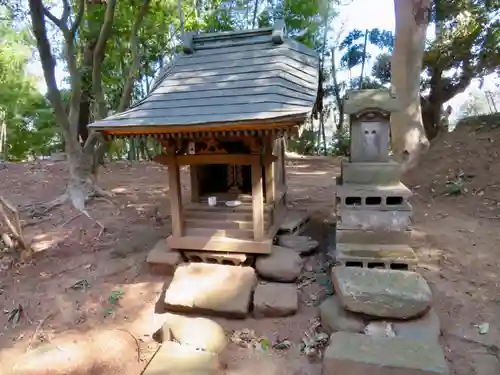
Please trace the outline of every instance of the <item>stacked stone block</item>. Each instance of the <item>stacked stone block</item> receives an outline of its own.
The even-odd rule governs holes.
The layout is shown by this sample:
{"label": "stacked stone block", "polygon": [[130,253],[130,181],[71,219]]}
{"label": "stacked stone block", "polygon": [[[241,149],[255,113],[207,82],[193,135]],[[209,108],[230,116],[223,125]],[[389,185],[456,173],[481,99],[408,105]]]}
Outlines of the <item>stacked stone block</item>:
{"label": "stacked stone block", "polygon": [[322,324],[332,334],[323,359],[323,375],[349,375],[369,372],[374,375],[448,375],[448,366],[438,340],[440,333],[439,319],[432,309],[432,291],[423,276],[411,270],[417,264],[417,257],[409,245],[412,209],[409,201],[412,192],[400,181],[401,173],[399,165],[390,159],[388,150],[390,129],[389,122],[390,113],[397,110],[396,100],[389,91],[361,90],[348,93],[344,104],[346,113],[350,114],[351,140],[350,160],[342,164],[341,175],[336,182],[336,212],[337,220],[336,243],[336,265],[332,270],[332,278],[335,294],[320,305],[319,312]]}
{"label": "stacked stone block", "polygon": [[390,124],[389,120],[391,112],[397,111],[397,101],[390,91],[374,90],[349,91],[344,102],[345,111],[350,117],[350,129],[351,137],[349,161],[342,162],[340,177],[336,179],[336,214],[337,218],[336,245],[337,262],[341,265],[374,268],[409,269],[417,262],[416,256],[408,244],[410,237],[412,208],[409,202],[412,192],[400,181],[401,175],[400,165],[389,158]]}

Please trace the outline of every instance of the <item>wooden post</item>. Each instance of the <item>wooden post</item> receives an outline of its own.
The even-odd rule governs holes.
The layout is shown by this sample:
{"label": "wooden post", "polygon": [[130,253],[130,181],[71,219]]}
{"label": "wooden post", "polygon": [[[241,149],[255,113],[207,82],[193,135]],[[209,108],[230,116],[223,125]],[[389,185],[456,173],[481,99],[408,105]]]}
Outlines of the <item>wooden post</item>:
{"label": "wooden post", "polygon": [[197,165],[190,165],[190,179],[191,197],[191,201],[194,202],[199,202],[200,198],[199,183],[199,169]]}
{"label": "wooden post", "polygon": [[254,240],[257,241],[264,241],[264,206],[263,197],[262,168],[260,160],[260,157],[256,157],[252,162],[251,169],[252,191],[253,224]]}
{"label": "wooden post", "polygon": [[168,159],[169,189],[170,207],[172,223],[172,233],[174,237],[182,237],[183,233],[183,224],[184,220],[183,215],[182,198],[181,191],[180,174],[179,167],[176,161],[175,156],[170,156]]}
{"label": "wooden post", "polygon": [[266,203],[271,204],[275,202],[276,196],[276,190],[274,170],[274,165],[275,163],[272,158],[273,154],[273,144],[274,140],[272,138],[268,138],[266,145],[266,149],[264,161],[265,161],[265,184],[266,190],[265,195]]}
{"label": "wooden post", "polygon": [[284,138],[281,138],[281,148],[280,146],[281,157],[282,181],[281,180],[283,188],[287,184],[286,179],[285,159],[286,155],[285,145],[285,141]]}

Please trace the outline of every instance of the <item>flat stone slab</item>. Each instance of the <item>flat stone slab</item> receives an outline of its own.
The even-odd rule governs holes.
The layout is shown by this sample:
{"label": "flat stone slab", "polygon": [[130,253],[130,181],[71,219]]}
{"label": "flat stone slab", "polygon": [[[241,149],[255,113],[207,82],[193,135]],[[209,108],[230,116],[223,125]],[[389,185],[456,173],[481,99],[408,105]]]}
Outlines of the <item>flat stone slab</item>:
{"label": "flat stone slab", "polygon": [[448,375],[448,367],[442,349],[438,343],[434,342],[416,341],[393,337],[373,337],[361,334],[342,332],[338,332],[331,335],[329,347],[325,350],[323,365],[323,375],[356,375],[360,374],[381,375]]}
{"label": "flat stone slab", "polygon": [[396,185],[400,182],[401,174],[402,174],[401,167],[396,161],[382,162],[357,162],[359,163],[342,161],[341,166],[341,173],[342,181],[347,184],[366,184],[389,185]]}
{"label": "flat stone slab", "polygon": [[199,350],[174,342],[164,342],[150,361],[142,374],[147,375],[218,375],[222,367],[220,363],[218,354],[211,352]]}
{"label": "flat stone slab", "polygon": [[282,317],[292,315],[298,310],[298,293],[295,285],[275,283],[261,283],[256,287],[254,295],[254,315],[256,318],[267,317]]}
{"label": "flat stone slab", "polygon": [[360,209],[353,209],[343,208],[338,210],[337,215],[337,230],[344,230],[346,229],[351,230],[382,231],[406,231],[411,229],[411,211],[401,211],[397,210],[383,211]]}
{"label": "flat stone slab", "polygon": [[395,245],[374,244],[340,243],[336,245],[336,261],[342,265],[351,266],[359,263],[360,267],[376,268],[399,269],[408,269],[417,265],[418,259],[415,253],[411,247],[405,244]]}
{"label": "flat stone slab", "polygon": [[385,270],[353,267],[341,267],[332,268],[332,280],[338,297],[343,306],[351,311],[382,318],[407,319],[421,315],[428,310],[432,302],[432,293],[426,280],[418,273],[410,271]]}
{"label": "flat stone slab", "polygon": [[249,310],[252,293],[257,283],[256,275],[254,268],[214,264],[196,263],[178,265],[171,283],[166,291],[164,300],[167,310],[174,312],[183,312],[215,314],[236,317],[245,317]]}
{"label": "flat stone slab", "polygon": [[317,249],[319,245],[319,242],[315,240],[308,236],[290,235],[280,235],[278,238],[278,245],[283,247],[292,249],[302,255],[306,255],[311,253]]}
{"label": "flat stone slab", "polygon": [[397,337],[399,337],[414,340],[432,341],[437,342],[441,333],[441,327],[439,317],[433,308],[432,308],[422,316],[408,321],[396,321],[392,322],[393,329]]}
{"label": "flat stone slab", "polygon": [[161,239],[163,240],[158,241],[148,254],[146,261],[150,265],[150,269],[152,273],[164,275],[171,275],[175,272],[176,266],[182,262],[181,254],[177,251],[170,248],[167,243],[165,239]]}
{"label": "flat stone slab", "polygon": [[337,227],[336,234],[337,247],[340,243],[373,244],[409,244],[411,240],[411,231],[392,232],[382,231],[349,230],[347,229],[342,230]]}
{"label": "flat stone slab", "polygon": [[363,332],[366,324],[361,316],[346,310],[343,307],[336,296],[330,296],[319,305],[319,313],[323,329],[330,334],[339,331],[344,331],[358,333]]}
{"label": "flat stone slab", "polygon": [[273,246],[271,255],[264,255],[257,258],[255,265],[258,274],[264,278],[270,280],[284,282],[294,282],[298,277],[303,269],[304,261],[299,254],[290,250],[290,249],[278,246]]}
{"label": "flat stone slab", "polygon": [[201,317],[193,317],[167,313],[165,316],[165,321],[162,327],[153,334],[153,338],[159,342],[176,341],[181,344],[197,349],[204,350],[216,353],[220,353],[227,347],[227,339],[223,328],[216,322],[207,318]]}

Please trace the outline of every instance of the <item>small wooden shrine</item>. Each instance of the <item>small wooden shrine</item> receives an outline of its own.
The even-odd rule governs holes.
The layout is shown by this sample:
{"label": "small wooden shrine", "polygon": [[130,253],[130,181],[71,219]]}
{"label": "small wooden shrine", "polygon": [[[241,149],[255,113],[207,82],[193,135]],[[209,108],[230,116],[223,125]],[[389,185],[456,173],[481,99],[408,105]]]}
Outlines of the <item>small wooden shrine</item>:
{"label": "small wooden shrine", "polygon": [[[273,239],[286,213],[286,180],[284,166],[284,137],[294,134],[310,115],[316,100],[318,85],[318,58],[313,50],[285,37],[284,23],[280,21],[273,27],[247,31],[195,34],[186,34],[182,52],[171,64],[162,69],[148,96],[128,110],[89,125],[92,130],[102,131],[105,137],[155,137],[163,145],[163,153],[154,160],[168,166],[170,207],[172,220],[172,234],[167,240],[170,247],[178,249],[270,254]],[[189,165],[191,192],[190,197],[181,197],[180,168]],[[216,197],[216,206],[208,205],[208,197]]]}

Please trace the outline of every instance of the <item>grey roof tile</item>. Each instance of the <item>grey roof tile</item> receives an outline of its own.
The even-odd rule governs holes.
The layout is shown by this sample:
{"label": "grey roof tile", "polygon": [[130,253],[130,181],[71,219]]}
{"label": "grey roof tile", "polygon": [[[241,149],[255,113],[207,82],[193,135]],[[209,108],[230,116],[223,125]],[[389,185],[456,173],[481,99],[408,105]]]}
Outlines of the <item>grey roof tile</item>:
{"label": "grey roof tile", "polygon": [[142,100],[124,112],[110,116],[88,126],[97,129],[109,129],[150,126],[175,126],[249,122],[260,120],[278,121],[288,119],[302,119],[310,113],[315,103],[318,85],[318,57],[314,51],[293,40],[285,38],[284,43],[277,45],[271,41],[272,28],[255,30],[193,35],[192,43],[195,51],[191,54],[182,53],[160,71],[150,93]]}

